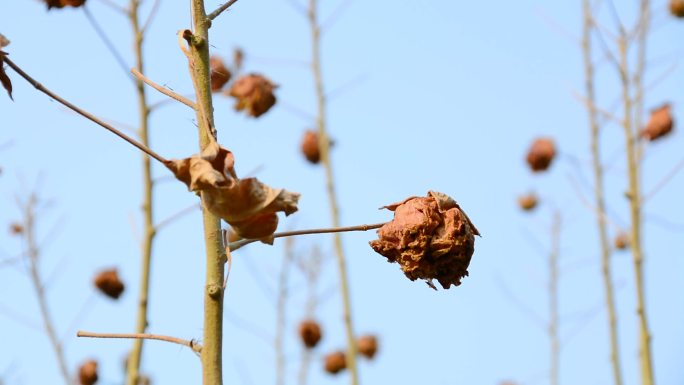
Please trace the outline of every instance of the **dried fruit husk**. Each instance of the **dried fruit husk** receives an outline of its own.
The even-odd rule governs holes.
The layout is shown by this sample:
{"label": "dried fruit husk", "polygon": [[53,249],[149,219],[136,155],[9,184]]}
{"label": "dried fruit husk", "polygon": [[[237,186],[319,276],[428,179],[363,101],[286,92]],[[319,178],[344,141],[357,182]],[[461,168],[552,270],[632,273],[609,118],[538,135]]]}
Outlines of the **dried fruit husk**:
{"label": "dried fruit husk", "polygon": [[526,159],[529,166],[533,172],[539,172],[547,170],[551,164],[556,154],[554,142],[548,138],[537,138],[532,144],[528,152]]}
{"label": "dried fruit husk", "polygon": [[377,338],[373,335],[367,335],[360,337],[357,341],[357,349],[358,353],[369,359],[373,359],[378,349],[378,342]]}
{"label": "dried fruit husk", "polygon": [[678,18],[684,18],[684,0],[670,0],[669,8],[672,15]]}
{"label": "dried fruit husk", "polygon": [[538,201],[538,199],[536,195],[532,193],[531,193],[518,197],[518,204],[521,209],[525,211],[530,211],[537,207]]}
{"label": "dried fruit husk", "polygon": [[94,360],[88,360],[81,365],[79,369],[79,381],[80,385],[91,385],[95,384],[98,380],[98,362]]}
{"label": "dried fruit husk", "polygon": [[436,279],[444,289],[460,285],[462,278],[468,275],[468,268],[474,249],[474,235],[481,235],[468,217],[456,202],[446,194],[430,191],[426,197],[410,197],[403,201],[383,207],[395,212],[393,220],[382,226],[377,232],[379,239],[370,242],[370,246],[377,252],[387,258],[389,262],[397,262],[406,276],[411,280],[424,279],[431,285],[432,280]]}
{"label": "dried fruit husk", "polygon": [[277,86],[263,76],[258,74],[248,74],[237,79],[232,85],[227,94],[237,99],[235,106],[236,111],[245,110],[249,116],[258,117],[267,112],[276,102],[276,98],[273,92]]}
{"label": "dried fruit husk", "polygon": [[217,92],[221,90],[224,86],[231,78],[231,74],[230,70],[226,67],[223,61],[220,57],[216,56],[212,56],[210,59],[210,80],[211,88],[212,92]]}
{"label": "dried fruit husk", "polygon": [[310,163],[315,164],[320,163],[320,154],[319,137],[317,131],[311,130],[307,130],[304,134],[301,144],[301,151],[304,156]]}
{"label": "dried fruit husk", "polygon": [[52,8],[61,8],[69,6],[72,7],[77,8],[82,6],[85,4],[86,0],[45,0],[46,5],[47,3],[48,10]]}
{"label": "dried fruit husk", "polygon": [[94,280],[94,285],[104,294],[109,297],[113,299],[118,299],[124,291],[125,286],[118,275],[117,269],[110,269],[108,270],[104,270],[97,274]]}
{"label": "dried fruit husk", "polygon": [[345,353],[341,351],[337,351],[329,354],[325,356],[324,361],[324,370],[328,373],[333,374],[337,374],[346,368],[346,357]]}
{"label": "dried fruit husk", "polygon": [[320,325],[316,321],[310,320],[305,320],[300,323],[299,328],[299,334],[303,344],[306,348],[311,349],[315,347],[320,341],[322,337],[322,331]]}
{"label": "dried fruit husk", "polygon": [[653,141],[662,138],[671,132],[673,128],[674,122],[671,112],[671,107],[669,104],[665,104],[651,111],[651,115],[649,121],[646,126],[641,132],[641,136],[650,141]]}

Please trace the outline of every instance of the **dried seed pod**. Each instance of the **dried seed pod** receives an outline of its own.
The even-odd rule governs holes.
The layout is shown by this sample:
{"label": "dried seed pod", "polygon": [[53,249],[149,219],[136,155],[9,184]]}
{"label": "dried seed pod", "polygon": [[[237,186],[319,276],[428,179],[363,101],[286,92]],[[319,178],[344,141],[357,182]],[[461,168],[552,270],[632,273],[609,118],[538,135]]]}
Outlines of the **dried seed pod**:
{"label": "dried seed pod", "polygon": [[537,203],[538,205],[538,200],[537,196],[533,193],[528,193],[528,194],[518,197],[518,204],[521,209],[525,211],[530,211],[537,207]]}
{"label": "dried seed pod", "polygon": [[329,354],[325,356],[324,361],[324,370],[331,374],[336,374],[347,368],[346,367],[346,357],[345,353],[341,351],[337,351]]}
{"label": "dried seed pod", "polygon": [[364,356],[369,359],[373,359],[377,351],[378,347],[378,343],[377,338],[373,335],[368,335],[360,337],[357,341],[357,347],[358,353]]}
{"label": "dried seed pod", "polygon": [[24,231],[24,226],[19,223],[12,223],[10,226],[9,230],[12,235],[19,235],[23,233]]}
{"label": "dried seed pod", "polygon": [[670,0],[670,4],[669,5],[671,14],[676,17],[679,18],[684,18],[684,0]]}
{"label": "dried seed pod", "polygon": [[237,99],[235,106],[236,111],[245,110],[249,116],[258,117],[267,112],[276,102],[276,98],[273,92],[277,86],[261,75],[257,74],[250,74],[241,77],[234,82],[227,94]]}
{"label": "dried seed pod", "polygon": [[221,90],[224,86],[231,78],[231,74],[230,70],[226,67],[223,61],[220,57],[216,56],[212,56],[210,59],[210,74],[211,88],[212,92],[217,92]]}
{"label": "dried seed pod", "polygon": [[118,275],[118,271],[115,269],[108,269],[100,272],[95,278],[94,283],[97,288],[104,294],[109,297],[113,299],[118,299],[124,290],[124,284],[120,279]]}
{"label": "dried seed pod", "polygon": [[468,275],[467,269],[474,250],[474,236],[480,234],[468,217],[456,202],[446,194],[429,191],[427,197],[410,197],[403,201],[383,207],[394,212],[394,219],[384,225],[377,231],[379,239],[370,242],[370,246],[377,252],[387,258],[389,262],[397,262],[406,276],[411,280],[424,279],[434,288],[431,282],[435,278],[446,290],[452,285],[461,285],[461,278]]}
{"label": "dried seed pod", "polygon": [[9,45],[10,44],[10,40],[5,37],[5,36],[0,33],[0,48],[3,48]]}
{"label": "dried seed pod", "polygon": [[614,242],[614,247],[619,250],[624,250],[628,248],[630,244],[630,239],[628,234],[624,232],[621,232],[615,237]]}
{"label": "dried seed pod", "polygon": [[82,6],[85,4],[86,0],[45,0],[46,5],[47,3],[48,10],[52,8],[62,8],[68,6],[69,6],[77,8]]}
{"label": "dried seed pod", "polygon": [[315,164],[319,163],[320,159],[320,155],[319,138],[317,131],[311,130],[307,130],[304,134],[301,144],[301,151],[305,157],[310,163]]}
{"label": "dried seed pod", "polygon": [[320,325],[316,322],[312,320],[305,320],[300,323],[299,328],[299,334],[302,341],[306,348],[311,349],[315,347],[322,338],[322,333]]}
{"label": "dried seed pod", "polygon": [[537,138],[532,144],[528,152],[526,160],[532,171],[537,172],[545,171],[550,165],[556,154],[554,142],[548,138]]}
{"label": "dried seed pod", "polygon": [[82,385],[91,385],[95,384],[98,380],[98,375],[97,368],[98,370],[98,365],[97,361],[93,360],[88,360],[80,366],[79,371],[79,383]]}
{"label": "dried seed pod", "polygon": [[646,126],[641,132],[641,136],[651,141],[656,140],[668,134],[672,131],[674,122],[671,113],[671,106],[666,103],[660,107],[651,111],[651,116]]}

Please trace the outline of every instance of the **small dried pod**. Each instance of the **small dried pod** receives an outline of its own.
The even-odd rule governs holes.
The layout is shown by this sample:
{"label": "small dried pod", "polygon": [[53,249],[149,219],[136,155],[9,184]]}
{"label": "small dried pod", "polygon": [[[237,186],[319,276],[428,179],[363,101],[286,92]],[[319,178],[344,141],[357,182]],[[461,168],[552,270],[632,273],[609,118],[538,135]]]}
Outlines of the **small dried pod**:
{"label": "small dried pod", "polygon": [[324,370],[328,373],[332,374],[336,374],[347,368],[346,367],[346,354],[342,351],[338,351],[329,354],[325,356],[324,361]]}
{"label": "small dried pod", "polygon": [[306,348],[310,349],[314,348],[318,344],[322,337],[322,331],[320,325],[316,321],[310,320],[305,320],[300,323],[298,331],[303,344]]}
{"label": "small dried pod", "polygon": [[52,8],[61,8],[69,6],[76,8],[83,6],[85,4],[86,0],[45,0],[46,5],[47,3],[48,10]]}
{"label": "small dried pod", "polygon": [[358,338],[357,343],[357,349],[358,353],[369,359],[373,359],[378,349],[378,341],[376,336],[372,335],[365,335]]}
{"label": "small dried pod", "polygon": [[123,282],[119,278],[117,269],[111,269],[105,270],[97,274],[94,280],[94,285],[104,294],[109,297],[113,299],[118,299],[123,292],[125,287]]}
{"label": "small dried pod", "polygon": [[621,233],[618,233],[614,240],[614,247],[618,250],[625,250],[629,247],[630,243],[630,238],[628,234],[624,232],[619,232]]}
{"label": "small dried pod", "polygon": [[10,40],[5,37],[5,36],[0,33],[0,48],[3,48],[9,45],[10,44]]}
{"label": "small dried pod", "polygon": [[670,0],[669,8],[672,15],[678,18],[684,18],[684,0]]}
{"label": "small dried pod", "polygon": [[651,111],[651,116],[646,126],[642,131],[640,135],[650,141],[656,140],[668,134],[672,131],[674,123],[671,113],[671,106],[667,103]]}
{"label": "small dried pod", "polygon": [[22,224],[18,223],[12,223],[9,228],[9,230],[10,234],[15,235],[19,235],[23,234],[24,230],[24,226]]}
{"label": "small dried pod", "polygon": [[301,151],[304,156],[310,163],[315,164],[320,163],[320,152],[319,139],[318,132],[314,130],[307,130],[304,134],[301,144]]}
{"label": "small dried pod", "polygon": [[234,49],[233,54],[233,68],[234,68],[236,72],[240,72],[241,69],[243,65],[244,59],[244,51],[240,48],[238,47]]}
{"label": "small dried pod", "polygon": [[524,211],[531,211],[537,207],[538,203],[538,199],[535,193],[529,193],[518,197],[518,199],[517,199],[519,207]]}
{"label": "small dried pod", "polygon": [[528,151],[526,159],[529,166],[533,172],[539,172],[547,170],[551,164],[556,154],[555,143],[549,138],[539,138],[534,140]]}
{"label": "small dried pod", "polygon": [[397,262],[409,280],[424,279],[433,289],[432,280],[436,279],[444,289],[460,285],[462,278],[468,275],[468,268],[474,249],[474,236],[480,234],[463,210],[450,196],[439,192],[429,191],[426,197],[411,197],[406,200],[383,207],[395,212],[393,220],[383,225],[377,232],[379,239],[370,242],[370,246],[378,253],[386,257],[389,262]]}
{"label": "small dried pod", "polygon": [[237,99],[235,106],[236,111],[245,110],[248,115],[256,118],[267,112],[276,102],[276,98],[273,92],[277,86],[263,76],[258,74],[248,74],[237,79],[228,91],[229,95]]}
{"label": "small dried pod", "polygon": [[98,380],[98,362],[94,360],[88,360],[81,365],[79,369],[79,385],[91,385],[95,384]]}
{"label": "small dried pod", "polygon": [[210,59],[210,76],[211,88],[212,92],[217,92],[221,90],[228,81],[229,83],[231,76],[231,72],[225,65],[224,61],[220,57],[216,56],[212,56]]}

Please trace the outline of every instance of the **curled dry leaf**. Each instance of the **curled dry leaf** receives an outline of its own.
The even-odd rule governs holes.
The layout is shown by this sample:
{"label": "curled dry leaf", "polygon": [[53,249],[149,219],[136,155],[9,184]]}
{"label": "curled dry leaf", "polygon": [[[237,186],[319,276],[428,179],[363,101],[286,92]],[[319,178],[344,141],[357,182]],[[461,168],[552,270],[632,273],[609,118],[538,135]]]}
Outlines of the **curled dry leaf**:
{"label": "curled dry leaf", "polygon": [[205,208],[230,224],[237,235],[243,238],[258,239],[266,243],[272,243],[272,235],[276,230],[278,222],[277,212],[284,212],[287,216],[297,211],[297,203],[300,195],[283,189],[274,189],[260,182],[255,178],[238,179],[234,170],[234,158],[231,152],[213,142],[201,153],[185,159],[168,161],[166,165],[178,179],[185,183],[191,191],[200,193]]}
{"label": "curled dry leaf", "polygon": [[322,337],[322,331],[320,325],[316,321],[312,320],[305,320],[300,323],[299,328],[299,334],[301,339],[303,343],[307,349],[312,349],[318,344]]}
{"label": "curled dry leaf", "polygon": [[670,0],[670,4],[669,5],[671,14],[676,17],[679,18],[684,18],[684,0]]}
{"label": "curled dry leaf", "polygon": [[337,351],[329,354],[325,356],[324,361],[324,370],[331,374],[336,374],[347,368],[346,367],[346,357],[345,353],[341,351]]}
{"label": "curled dry leaf", "polygon": [[75,8],[83,6],[85,4],[86,0],[45,0],[46,5],[47,3],[48,10],[52,8],[62,8],[68,6],[75,7]]}
{"label": "curled dry leaf", "polygon": [[11,100],[13,100],[12,93],[12,84],[10,79],[5,71],[4,64],[5,58],[8,54],[0,49],[0,82],[5,90],[6,90]]}
{"label": "curled dry leaf", "polygon": [[651,115],[649,121],[646,126],[641,132],[641,136],[651,141],[656,140],[668,134],[672,131],[674,123],[671,113],[671,106],[667,103],[651,111]]}
{"label": "curled dry leaf", "polygon": [[255,118],[260,116],[267,112],[276,102],[276,98],[273,92],[277,86],[263,76],[258,74],[248,74],[237,79],[233,84],[228,91],[229,95],[237,99],[235,106],[236,111],[246,110],[247,114]]}
{"label": "curled dry leaf", "polygon": [[79,381],[80,385],[91,385],[95,384],[98,380],[98,362],[94,360],[88,360],[80,366],[79,371]]}
{"label": "curled dry leaf", "polygon": [[212,92],[217,92],[221,90],[224,86],[231,78],[231,74],[230,70],[226,67],[223,61],[220,57],[216,56],[212,56],[210,59],[210,76],[211,88]]}
{"label": "curled dry leaf", "polygon": [[554,142],[548,138],[537,138],[532,144],[528,152],[526,160],[532,171],[537,172],[545,171],[550,165],[556,154]]}
{"label": "curled dry leaf", "polygon": [[111,269],[102,271],[95,277],[94,282],[95,286],[104,294],[109,297],[113,299],[118,299],[123,292],[125,287],[123,283],[118,275],[118,271],[115,269]]}
{"label": "curled dry leaf", "polygon": [[434,288],[431,282],[435,278],[446,290],[452,285],[457,286],[461,284],[461,279],[468,275],[468,268],[474,249],[474,236],[481,234],[456,202],[446,194],[429,191],[427,197],[410,197],[403,201],[383,207],[394,212],[394,219],[384,225],[377,231],[379,239],[370,242],[371,247],[377,252],[387,258],[389,262],[397,262],[406,276],[411,280],[424,279]]}

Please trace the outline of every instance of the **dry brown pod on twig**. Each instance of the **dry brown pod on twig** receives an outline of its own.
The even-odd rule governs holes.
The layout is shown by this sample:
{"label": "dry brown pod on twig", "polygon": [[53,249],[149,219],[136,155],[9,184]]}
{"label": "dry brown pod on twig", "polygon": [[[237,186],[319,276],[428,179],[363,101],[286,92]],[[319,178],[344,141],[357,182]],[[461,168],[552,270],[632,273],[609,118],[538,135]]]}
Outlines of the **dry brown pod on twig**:
{"label": "dry brown pod on twig", "polygon": [[538,204],[538,199],[535,193],[529,193],[518,197],[517,201],[520,208],[525,211],[532,211]]}
{"label": "dry brown pod on twig", "polygon": [[670,0],[669,8],[672,15],[678,18],[684,18],[684,0]]}
{"label": "dry brown pod on twig", "polygon": [[231,96],[237,99],[235,106],[236,111],[245,110],[248,115],[256,118],[267,112],[276,102],[274,91],[277,86],[264,76],[257,74],[248,74],[237,79],[232,85],[227,93]]}
{"label": "dry brown pod on twig", "polygon": [[322,331],[320,325],[316,321],[310,320],[305,320],[300,323],[299,328],[299,335],[305,347],[309,349],[314,348],[318,344],[322,337]]}
{"label": "dry brown pod on twig", "polygon": [[325,356],[324,361],[324,370],[328,373],[332,374],[336,374],[347,368],[346,367],[346,357],[345,353],[341,351],[337,351],[329,354]]}
{"label": "dry brown pod on twig", "polygon": [[370,242],[370,246],[378,253],[386,257],[389,262],[397,262],[406,276],[411,280],[424,279],[433,289],[432,279],[437,280],[445,290],[452,285],[457,286],[461,284],[461,279],[468,275],[468,266],[474,251],[475,235],[480,235],[480,233],[457,203],[449,195],[429,190],[427,197],[410,197],[403,201],[382,207],[394,212],[394,219],[382,226],[377,232],[379,239]]}
{"label": "dry brown pod on twig", "polygon": [[529,149],[527,154],[526,161],[533,172],[539,172],[547,170],[551,164],[556,154],[555,143],[549,138],[539,138],[534,140]]}
{"label": "dry brown pod on twig", "polygon": [[66,7],[68,6],[77,8],[82,6],[85,4],[86,0],[45,0],[46,5],[47,3],[48,10],[52,8],[61,8]]}
{"label": "dry brown pod on twig", "polygon": [[118,299],[123,292],[125,287],[123,283],[118,275],[117,269],[109,269],[100,272],[96,276],[94,280],[95,286],[104,294],[109,297],[113,299]]}
{"label": "dry brown pod on twig", "polygon": [[226,67],[224,61],[220,57],[216,56],[212,56],[210,59],[210,80],[211,88],[212,92],[217,92],[221,90],[224,86],[231,78],[231,74],[230,70]]}
{"label": "dry brown pod on twig", "polygon": [[79,369],[79,381],[80,385],[91,385],[95,384],[98,380],[98,362],[94,360],[88,360],[81,365]]}
{"label": "dry brown pod on twig", "polygon": [[357,343],[357,349],[358,353],[369,359],[373,359],[378,349],[378,341],[376,336],[372,335],[366,335],[358,338]]}
{"label": "dry brown pod on twig", "polygon": [[656,140],[670,133],[673,129],[674,121],[671,112],[671,106],[667,103],[651,111],[651,116],[646,126],[642,131],[640,135],[650,141]]}

